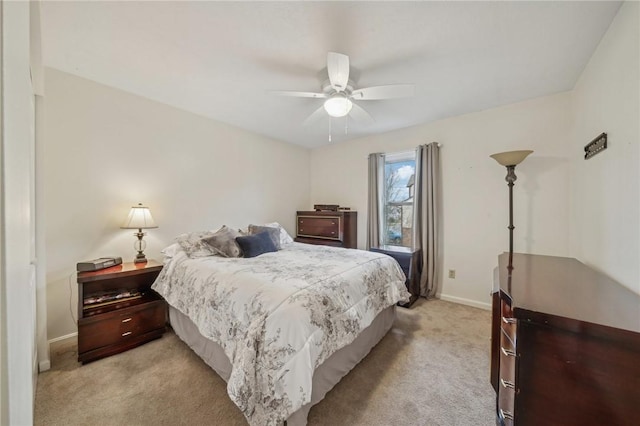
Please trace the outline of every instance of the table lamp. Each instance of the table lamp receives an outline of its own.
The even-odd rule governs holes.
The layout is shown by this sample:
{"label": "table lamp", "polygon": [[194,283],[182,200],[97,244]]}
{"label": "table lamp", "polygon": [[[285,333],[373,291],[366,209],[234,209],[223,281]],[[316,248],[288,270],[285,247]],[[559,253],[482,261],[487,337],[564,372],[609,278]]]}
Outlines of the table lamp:
{"label": "table lamp", "polygon": [[137,238],[134,244],[134,248],[138,251],[133,263],[146,263],[147,261],[143,251],[146,247],[146,242],[142,239],[145,234],[142,230],[145,229],[157,228],[158,227],[155,223],[148,207],[144,207],[140,202],[137,206],[133,206],[130,211],[128,216],[121,228],[124,229],[139,229],[134,234]]}

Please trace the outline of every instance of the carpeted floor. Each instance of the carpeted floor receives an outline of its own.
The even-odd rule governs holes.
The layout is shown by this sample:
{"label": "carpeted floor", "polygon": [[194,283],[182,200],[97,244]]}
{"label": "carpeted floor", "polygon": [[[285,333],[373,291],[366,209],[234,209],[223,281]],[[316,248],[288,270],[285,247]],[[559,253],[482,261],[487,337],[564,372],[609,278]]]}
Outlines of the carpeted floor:
{"label": "carpeted floor", "polygon": [[[309,414],[309,425],[467,425],[471,426],[494,425],[495,395],[489,381],[490,335],[490,312],[462,305],[436,300],[420,300],[410,309],[398,309],[398,317],[393,328],[362,362],[353,369]],[[35,402],[35,425],[247,425],[245,419],[226,394],[226,384],[171,331],[160,339],[129,351],[82,366],[76,360],[78,350],[74,341],[52,345],[52,369],[39,375]]]}

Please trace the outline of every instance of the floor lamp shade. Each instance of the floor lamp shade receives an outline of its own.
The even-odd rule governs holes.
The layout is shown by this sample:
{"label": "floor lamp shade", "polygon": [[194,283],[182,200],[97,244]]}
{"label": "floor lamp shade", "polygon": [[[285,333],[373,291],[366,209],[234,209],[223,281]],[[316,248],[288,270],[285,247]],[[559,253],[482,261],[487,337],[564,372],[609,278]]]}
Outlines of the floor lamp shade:
{"label": "floor lamp shade", "polygon": [[518,151],[513,151],[498,153],[491,155],[490,157],[496,160],[500,164],[504,166],[514,166],[520,163],[530,154],[534,152],[531,150],[520,150]]}
{"label": "floor lamp shade", "polygon": [[138,229],[138,232],[133,234],[138,238],[134,244],[134,247],[138,252],[134,261],[136,263],[143,263],[147,261],[143,251],[146,247],[146,243],[143,239],[145,233],[141,230],[146,229],[156,228],[158,227],[153,219],[149,208],[139,203],[138,206],[133,206],[130,211],[127,218],[121,227],[124,229]]}

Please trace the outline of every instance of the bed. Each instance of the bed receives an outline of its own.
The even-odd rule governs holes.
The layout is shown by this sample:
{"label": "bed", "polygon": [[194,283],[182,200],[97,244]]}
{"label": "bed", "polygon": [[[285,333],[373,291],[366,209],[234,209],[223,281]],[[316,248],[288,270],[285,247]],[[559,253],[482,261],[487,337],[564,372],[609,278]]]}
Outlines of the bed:
{"label": "bed", "polygon": [[165,265],[152,288],[165,298],[170,307],[170,321],[175,333],[227,382],[227,394],[243,413],[250,425],[305,425],[309,408],[316,403],[375,346],[391,327],[395,316],[395,304],[410,299],[404,284],[404,276],[396,261],[385,255],[365,251],[304,244],[292,242],[282,245],[280,250],[251,258],[228,258],[217,256],[189,258],[184,251],[176,250],[165,259]]}

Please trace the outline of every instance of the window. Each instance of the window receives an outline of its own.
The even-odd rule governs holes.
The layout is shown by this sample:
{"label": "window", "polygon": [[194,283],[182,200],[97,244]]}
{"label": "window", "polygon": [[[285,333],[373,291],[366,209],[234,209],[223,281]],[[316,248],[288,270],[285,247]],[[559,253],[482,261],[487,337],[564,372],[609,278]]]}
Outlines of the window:
{"label": "window", "polygon": [[382,203],[384,209],[382,223],[381,243],[389,245],[412,247],[413,204],[415,185],[415,151],[400,153],[386,154],[384,168],[384,190]]}

